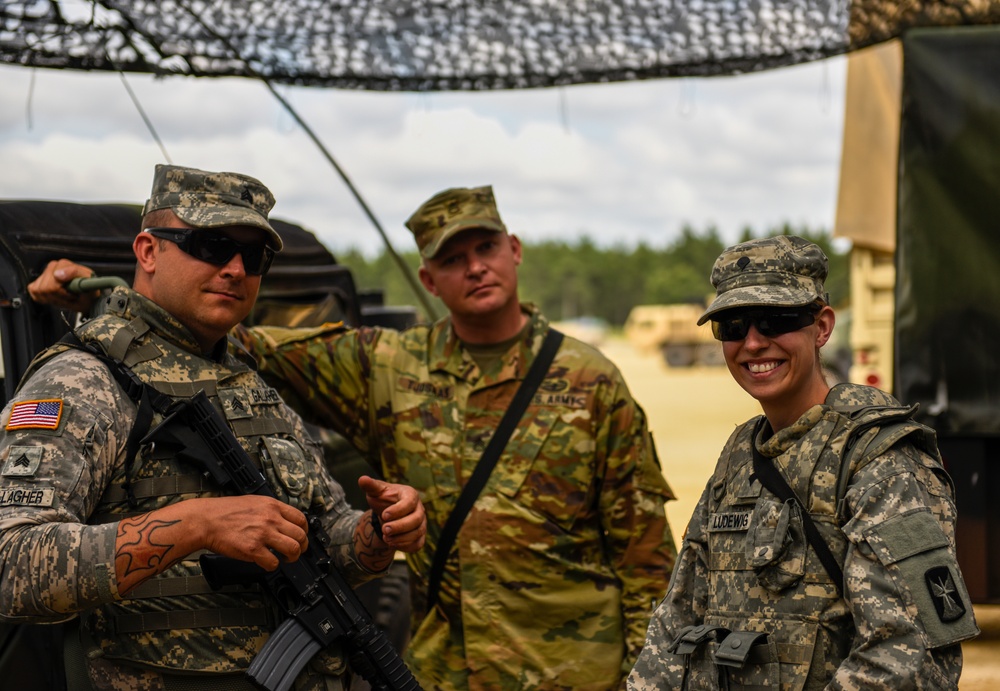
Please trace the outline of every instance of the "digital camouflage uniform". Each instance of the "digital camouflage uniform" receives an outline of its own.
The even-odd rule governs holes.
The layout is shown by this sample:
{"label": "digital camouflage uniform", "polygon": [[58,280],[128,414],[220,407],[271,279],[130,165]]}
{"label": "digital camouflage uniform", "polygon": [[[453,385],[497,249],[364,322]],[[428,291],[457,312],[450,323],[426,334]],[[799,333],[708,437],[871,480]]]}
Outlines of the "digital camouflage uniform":
{"label": "digital camouflage uniform", "polygon": [[[932,432],[913,423],[892,426],[913,412],[875,388],[844,384],[833,387],[825,404],[810,408],[799,420],[756,446],[764,456],[770,457],[804,505],[843,568],[845,590],[843,599],[804,535],[802,518],[794,504],[781,502],[754,478],[750,445],[757,418],[741,426],[731,436],[689,524],[667,596],[653,615],[645,647],[628,681],[632,691],[660,689],[841,689],[854,691],[911,689],[955,689],[961,669],[960,642],[979,633],[955,555],[955,509],[951,482],[940,463]],[[842,455],[855,445],[869,447],[851,454],[843,505],[838,507],[838,480]]]}
{"label": "digital camouflage uniform", "polygon": [[[114,561],[117,521],[186,499],[219,495],[216,485],[198,469],[144,445],[129,476],[136,503],[129,507],[123,483],[125,446],[138,409],[112,377],[109,367],[84,350],[55,351],[33,364],[35,371],[2,413],[0,514],[1,620],[7,622],[58,622],[80,613],[84,647],[90,651],[91,676],[98,688],[126,691],[165,689],[159,671],[230,675],[244,670],[282,617],[269,600],[254,588],[216,594],[201,577],[196,553],[139,586],[124,599],[117,589]],[[78,336],[129,364],[138,378],[172,397],[189,397],[203,388],[224,415],[243,446],[261,466],[279,498],[303,510],[318,514],[331,541],[330,553],[354,583],[370,578],[353,554],[353,534],[361,513],[351,511],[339,486],[326,473],[319,450],[306,434],[302,422],[245,362],[221,351],[217,358],[205,359],[191,333],[158,306],[131,290],[118,288],[109,299],[110,312],[79,327]],[[340,688],[341,656],[323,654],[300,676],[296,689]],[[55,407],[33,427],[21,427],[11,413],[34,401],[50,401]],[[227,688],[237,688],[242,679],[227,679]]]}
{"label": "digital camouflage uniform", "polygon": [[310,331],[258,328],[241,333],[266,378],[288,385],[302,400],[291,405],[310,411],[317,421],[339,430],[393,482],[405,482],[420,491],[428,517],[427,545],[420,553],[407,555],[413,592],[414,634],[407,652],[408,663],[425,689],[613,689],[622,684],[641,646],[652,607],[665,591],[675,551],[664,511],[664,502],[673,497],[662,475],[641,409],[636,405],[616,368],[593,348],[567,337],[460,532],[443,575],[438,605],[427,612],[426,585],[432,557],[445,521],[548,331],[547,321],[534,309],[524,305],[531,319],[522,339],[512,345],[492,371],[482,372],[453,332],[449,319],[399,332],[366,328],[347,331],[331,328]]}

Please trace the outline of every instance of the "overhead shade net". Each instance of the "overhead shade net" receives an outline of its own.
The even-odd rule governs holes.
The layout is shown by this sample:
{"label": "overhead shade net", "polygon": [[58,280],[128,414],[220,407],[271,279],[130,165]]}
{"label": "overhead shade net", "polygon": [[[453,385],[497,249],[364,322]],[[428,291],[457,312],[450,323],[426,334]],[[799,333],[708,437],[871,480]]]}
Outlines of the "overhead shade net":
{"label": "overhead shade net", "polygon": [[905,1],[889,0],[549,0],[271,0],[267,1],[191,0],[100,2],[39,0],[0,2],[0,62],[27,66],[205,76],[259,76],[277,83],[372,90],[407,91],[507,89],[680,76],[730,75],[790,65],[848,52],[896,37],[909,27],[997,22],[1000,0]]}
{"label": "overhead shade net", "polygon": [[996,435],[1000,429],[1000,358],[996,357],[1000,334],[1000,200],[1000,167],[997,162],[1000,134],[1000,27],[913,31],[904,38],[903,104],[902,108],[897,251],[896,344],[896,389],[902,401],[921,404],[920,415],[940,433]]}

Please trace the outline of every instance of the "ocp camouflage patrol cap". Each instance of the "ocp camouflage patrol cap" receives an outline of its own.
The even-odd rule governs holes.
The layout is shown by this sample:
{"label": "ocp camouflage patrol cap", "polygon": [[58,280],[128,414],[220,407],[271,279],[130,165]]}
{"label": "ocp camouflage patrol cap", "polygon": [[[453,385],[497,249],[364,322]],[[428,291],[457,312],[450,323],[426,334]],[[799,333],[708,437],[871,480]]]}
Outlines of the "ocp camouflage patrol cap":
{"label": "ocp camouflage patrol cap", "polygon": [[474,188],[453,188],[440,192],[421,205],[404,224],[413,234],[422,257],[430,259],[435,256],[447,241],[462,231],[477,228],[506,233],[507,229],[500,218],[491,185]]}
{"label": "ocp camouflage patrol cap", "polygon": [[738,244],[726,249],[715,262],[710,279],[716,290],[716,298],[698,320],[699,326],[722,311],[739,307],[804,306],[819,300],[828,303],[828,296],[823,285],[828,273],[828,258],[819,246],[800,237],[781,235]]}
{"label": "ocp camouflage patrol cap", "polygon": [[259,228],[267,232],[269,244],[278,251],[283,248],[281,237],[268,222],[268,214],[275,202],[273,195],[259,180],[242,174],[227,172],[211,172],[179,166],[158,164],[155,169],[151,193],[143,209],[143,215],[159,209],[170,209],[184,222],[195,228],[217,228],[229,226],[249,226]]}

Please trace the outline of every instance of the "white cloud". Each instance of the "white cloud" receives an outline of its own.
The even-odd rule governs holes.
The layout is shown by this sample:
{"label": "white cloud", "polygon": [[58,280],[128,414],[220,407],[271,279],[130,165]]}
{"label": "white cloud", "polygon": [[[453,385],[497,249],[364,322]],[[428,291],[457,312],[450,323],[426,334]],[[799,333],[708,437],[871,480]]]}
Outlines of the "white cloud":
{"label": "white cloud", "polygon": [[[686,221],[699,228],[714,222],[729,240],[748,224],[759,229],[786,221],[832,228],[842,127],[844,59],[733,78],[657,81],[512,92],[424,94],[390,94],[279,87],[344,168],[398,247],[409,248],[410,239],[402,223],[419,203],[446,186],[493,183],[506,223],[526,239],[590,236],[600,243],[668,243]],[[382,243],[350,193],[310,140],[260,83],[235,79],[154,78],[130,75],[127,79],[175,163],[211,169],[239,170],[261,178],[279,198],[274,214],[310,227],[337,252],[354,245],[375,252]],[[0,66],[0,197],[140,202],[146,198],[153,165],[164,159],[117,75],[36,70],[20,68]]]}

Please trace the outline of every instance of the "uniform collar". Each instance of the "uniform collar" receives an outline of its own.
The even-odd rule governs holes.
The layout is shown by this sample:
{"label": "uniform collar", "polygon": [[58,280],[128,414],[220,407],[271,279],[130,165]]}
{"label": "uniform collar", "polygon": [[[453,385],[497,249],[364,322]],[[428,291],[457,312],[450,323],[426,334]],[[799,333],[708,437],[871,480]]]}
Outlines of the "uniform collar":
{"label": "uniform collar", "polygon": [[[446,317],[435,323],[431,331],[429,351],[429,361],[430,371],[444,371],[456,377],[478,383],[482,375],[477,365],[455,333],[450,318]],[[534,354],[538,352],[545,335],[549,328],[548,320],[542,315],[536,306],[530,303],[520,303],[521,311],[529,317],[529,326],[524,332],[524,338],[513,345],[503,357],[503,365],[498,374],[483,382],[487,384],[512,379],[523,379]]]}

